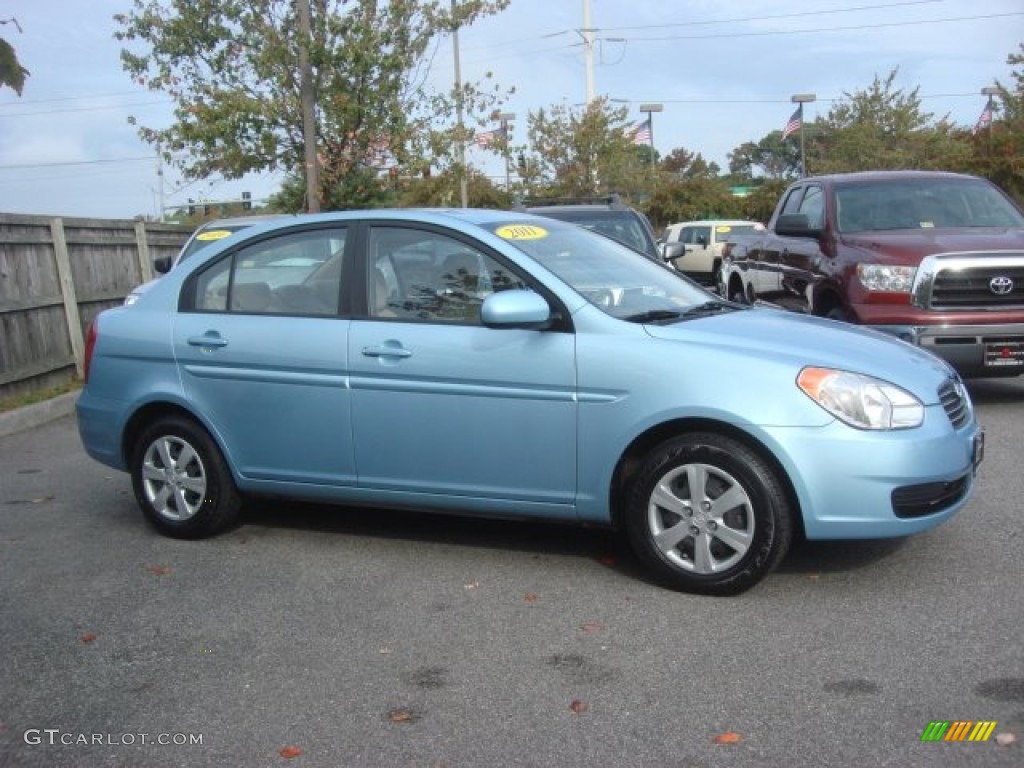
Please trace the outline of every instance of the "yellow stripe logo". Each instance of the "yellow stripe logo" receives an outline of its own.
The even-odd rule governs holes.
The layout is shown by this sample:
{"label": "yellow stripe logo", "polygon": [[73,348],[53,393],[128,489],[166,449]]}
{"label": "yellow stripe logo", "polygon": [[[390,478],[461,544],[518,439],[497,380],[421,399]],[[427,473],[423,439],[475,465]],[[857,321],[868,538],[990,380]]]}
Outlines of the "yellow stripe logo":
{"label": "yellow stripe logo", "polygon": [[990,738],[997,724],[997,721],[931,721],[921,735],[921,741],[940,742],[961,742],[965,741],[984,742]]}

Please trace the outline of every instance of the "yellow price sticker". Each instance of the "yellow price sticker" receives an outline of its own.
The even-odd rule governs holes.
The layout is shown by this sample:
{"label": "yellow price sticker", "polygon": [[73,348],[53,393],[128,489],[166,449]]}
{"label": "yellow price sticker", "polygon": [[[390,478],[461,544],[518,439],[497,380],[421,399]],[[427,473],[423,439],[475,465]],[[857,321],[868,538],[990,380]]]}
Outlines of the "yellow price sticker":
{"label": "yellow price sticker", "polygon": [[496,230],[495,234],[500,237],[507,240],[532,240],[541,239],[548,236],[548,231],[544,228],[533,225],[517,224],[502,226]]}
{"label": "yellow price sticker", "polygon": [[731,226],[727,225],[721,225],[716,228],[716,231],[720,233],[726,233],[731,231]]}
{"label": "yellow price sticker", "polygon": [[213,241],[226,238],[233,234],[230,230],[211,230],[206,232],[201,233],[196,236],[196,239],[202,241]]}

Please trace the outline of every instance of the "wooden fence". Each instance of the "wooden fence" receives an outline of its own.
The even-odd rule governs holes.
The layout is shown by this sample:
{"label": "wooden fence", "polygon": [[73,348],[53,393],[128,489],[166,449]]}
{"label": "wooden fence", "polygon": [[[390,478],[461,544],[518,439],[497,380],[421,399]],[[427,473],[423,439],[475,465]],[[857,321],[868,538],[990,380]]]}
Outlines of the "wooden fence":
{"label": "wooden fence", "polygon": [[55,386],[83,373],[84,331],[99,311],[120,304],[133,287],[154,277],[153,258],[175,255],[192,230],[181,226],[139,221],[63,218],[0,213],[0,398]]}

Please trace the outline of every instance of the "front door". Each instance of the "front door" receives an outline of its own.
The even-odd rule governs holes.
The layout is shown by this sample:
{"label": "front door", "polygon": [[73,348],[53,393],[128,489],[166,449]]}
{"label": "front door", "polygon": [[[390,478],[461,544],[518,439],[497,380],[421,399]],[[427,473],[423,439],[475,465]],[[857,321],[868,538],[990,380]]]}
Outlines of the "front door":
{"label": "front door", "polygon": [[379,225],[368,231],[368,319],[353,321],[348,351],[351,370],[352,417],[359,482],[363,488],[417,495],[419,502],[429,504],[430,495],[445,496],[444,505],[531,515],[573,516],[576,486],[575,336],[568,332],[486,328],[480,322],[480,306],[486,296],[498,290],[527,286],[523,277],[475,244],[435,230]]}

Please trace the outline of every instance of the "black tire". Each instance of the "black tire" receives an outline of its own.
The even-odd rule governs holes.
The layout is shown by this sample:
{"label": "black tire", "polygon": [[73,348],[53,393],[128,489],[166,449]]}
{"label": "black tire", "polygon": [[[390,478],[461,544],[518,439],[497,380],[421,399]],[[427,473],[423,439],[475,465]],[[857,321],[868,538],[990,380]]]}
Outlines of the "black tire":
{"label": "black tire", "polygon": [[844,322],[851,322],[850,316],[842,306],[836,306],[829,310],[825,316],[829,319]]}
{"label": "black tire", "polygon": [[728,294],[727,298],[731,301],[738,304],[748,304],[747,297],[741,280],[737,279],[735,280],[731,280],[728,286]]}
{"label": "black tire", "polygon": [[[733,438],[713,433],[695,433],[668,440],[649,453],[628,491],[625,521],[630,542],[640,559],[660,581],[677,590],[708,595],[734,595],[754,586],[776,567],[785,555],[793,536],[794,515],[777,472],[753,450]],[[690,483],[702,485],[699,491],[690,491]]]}
{"label": "black tire", "polygon": [[180,539],[197,539],[211,536],[226,529],[237,521],[241,507],[241,500],[226,464],[217,446],[205,430],[191,419],[176,416],[163,418],[150,425],[140,434],[132,453],[130,469],[136,500],[148,521],[163,534]]}

